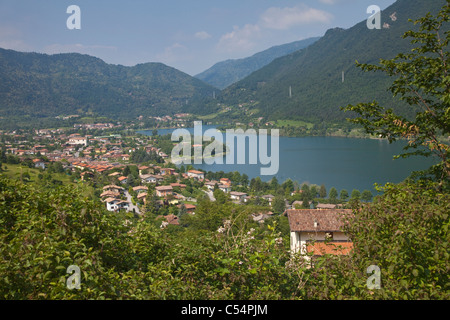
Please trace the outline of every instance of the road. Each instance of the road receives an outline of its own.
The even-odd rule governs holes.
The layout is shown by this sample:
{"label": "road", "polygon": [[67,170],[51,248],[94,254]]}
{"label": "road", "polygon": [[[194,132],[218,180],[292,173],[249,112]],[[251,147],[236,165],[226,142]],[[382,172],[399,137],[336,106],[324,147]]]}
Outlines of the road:
{"label": "road", "polygon": [[126,198],[127,196],[127,200],[129,203],[129,207],[128,211],[131,212],[133,212],[133,208],[137,214],[140,214],[140,211],[138,207],[134,205],[133,206],[132,199],[132,198],[128,191],[126,189],[125,194]]}
{"label": "road", "polygon": [[209,190],[207,191],[202,190],[209,196],[209,197],[211,201],[216,201],[215,197],[214,196],[212,191]]}

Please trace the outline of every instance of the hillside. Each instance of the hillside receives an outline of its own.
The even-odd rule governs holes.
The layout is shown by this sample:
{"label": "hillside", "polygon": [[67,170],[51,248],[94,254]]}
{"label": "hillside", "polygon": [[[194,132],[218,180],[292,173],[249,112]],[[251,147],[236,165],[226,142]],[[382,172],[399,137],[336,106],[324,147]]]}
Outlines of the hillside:
{"label": "hillside", "polygon": [[[355,61],[376,64],[380,58],[390,59],[399,53],[411,50],[410,39],[402,39],[403,33],[415,26],[407,20],[419,18],[429,12],[437,13],[445,2],[444,0],[431,1],[421,0],[399,0],[382,12],[382,23],[388,23],[390,27],[377,30],[368,30],[365,20],[346,30],[338,28],[328,30],[322,38],[307,48],[277,59],[265,67],[226,89],[220,98],[223,103],[230,105],[241,103],[251,103],[259,112],[254,116],[265,116],[271,120],[280,119],[303,120],[314,122],[341,122],[350,115],[341,111],[339,107],[362,102],[370,102],[376,99],[383,105],[392,107],[407,116],[412,114],[416,111],[398,102],[387,89],[393,80],[381,74],[363,72],[355,66]],[[397,19],[393,22],[390,17],[394,12]],[[342,72],[344,72],[345,79],[342,83]],[[290,86],[292,95],[288,96]]]}
{"label": "hillside", "polygon": [[189,75],[160,63],[147,63],[129,67],[108,64],[98,58],[74,53],[50,55],[34,53],[23,53],[10,50],[0,49],[0,117],[26,115],[42,117],[66,114],[96,114],[117,117],[124,117],[128,118],[140,115],[159,115],[179,112],[182,108],[190,107],[199,112],[206,111],[201,108],[195,109],[196,101],[204,100],[207,96],[211,97],[216,89]]}
{"label": "hillside", "polygon": [[275,46],[246,58],[240,59],[232,59],[220,62],[203,72],[195,76],[195,77],[220,89],[223,89],[249,75],[253,72],[267,65],[275,59],[307,47],[317,41],[320,37],[315,37],[278,46]]}

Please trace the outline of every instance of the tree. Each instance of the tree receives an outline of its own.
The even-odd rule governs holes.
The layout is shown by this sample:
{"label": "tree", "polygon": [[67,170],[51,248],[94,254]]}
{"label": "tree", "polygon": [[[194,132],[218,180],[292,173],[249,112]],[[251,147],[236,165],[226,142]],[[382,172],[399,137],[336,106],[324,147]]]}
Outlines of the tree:
{"label": "tree", "polygon": [[182,203],[179,209],[178,213],[178,217],[181,218],[186,214],[188,213],[186,207],[184,203]]}
{"label": "tree", "polygon": [[354,246],[352,261],[356,261],[356,268],[366,269],[370,265],[376,265],[381,269],[382,277],[382,290],[373,290],[371,299],[444,299],[449,296],[448,285],[448,251],[449,237],[448,233],[450,205],[450,194],[437,191],[433,183],[424,183],[403,183],[399,185],[388,184],[382,188],[383,195],[365,206],[350,221],[345,230],[353,239]]}
{"label": "tree", "polygon": [[312,185],[310,188],[310,192],[311,196],[312,199],[316,198],[318,194],[317,186],[316,185]]}
{"label": "tree", "polygon": [[338,192],[337,192],[336,188],[332,187],[330,190],[329,195],[330,200],[334,201],[336,200],[338,196]]}
{"label": "tree", "polygon": [[449,73],[450,57],[448,47],[450,38],[449,25],[450,1],[447,2],[435,18],[430,13],[414,22],[420,26],[418,31],[407,31],[402,38],[412,38],[411,42],[414,46],[411,52],[398,54],[393,60],[380,59],[380,65],[357,64],[363,71],[381,71],[395,79],[389,90],[417,111],[413,119],[408,119],[390,109],[383,108],[375,101],[371,103],[362,103],[355,105],[349,105],[342,110],[356,112],[360,116],[349,121],[362,125],[367,133],[386,138],[391,142],[406,138],[409,142],[404,149],[406,152],[395,157],[407,157],[413,155],[429,156],[436,155],[440,161],[437,165],[431,167],[426,173],[431,174],[434,179],[440,182],[439,186],[448,183],[450,176],[450,146],[444,142],[441,138],[450,134],[450,77]]}
{"label": "tree", "polygon": [[351,196],[351,200],[360,200],[361,198],[361,192],[359,190],[355,189],[353,190],[352,191]]}
{"label": "tree", "polygon": [[145,214],[157,215],[159,211],[160,207],[159,200],[155,193],[149,191],[146,198],[146,203],[144,207],[144,210]]}
{"label": "tree", "polygon": [[244,173],[243,175],[242,173],[241,180],[241,184],[246,187],[247,187],[249,183],[249,179],[248,175]]}
{"label": "tree", "polygon": [[283,213],[285,210],[285,201],[283,196],[276,195],[274,199],[272,204],[272,208],[274,212],[274,213],[279,214]]}
{"label": "tree", "polygon": [[214,190],[213,194],[215,199],[216,199],[216,202],[220,204],[224,204],[228,199],[227,195],[221,190],[219,188],[215,190]]}
{"label": "tree", "polygon": [[342,189],[344,190],[341,190],[340,195],[340,199],[344,201],[348,199],[349,195],[348,191],[346,189]]}
{"label": "tree", "polygon": [[361,194],[361,200],[368,202],[372,200],[373,196],[372,192],[369,190],[364,190]]}
{"label": "tree", "polygon": [[283,190],[284,188],[285,193],[289,194],[294,191],[294,184],[292,180],[291,179],[287,179],[282,185]]}
{"label": "tree", "polygon": [[302,185],[301,190],[301,200],[305,202],[310,202],[308,201],[312,199],[311,198],[310,190],[309,186],[306,183]]}
{"label": "tree", "polygon": [[131,174],[131,170],[129,166],[126,166],[123,171],[122,174],[122,175],[127,177]]}
{"label": "tree", "polygon": [[319,194],[320,198],[325,198],[327,197],[327,193],[325,185],[322,184],[320,188]]}
{"label": "tree", "polygon": [[277,190],[279,186],[279,184],[278,180],[275,176],[270,180],[269,187],[272,190]]}

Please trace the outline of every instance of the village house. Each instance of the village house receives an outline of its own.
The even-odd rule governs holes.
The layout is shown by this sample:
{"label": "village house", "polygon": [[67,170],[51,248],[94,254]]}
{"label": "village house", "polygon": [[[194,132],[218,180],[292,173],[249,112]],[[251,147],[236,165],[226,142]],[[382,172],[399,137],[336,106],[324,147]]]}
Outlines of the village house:
{"label": "village house", "polygon": [[185,184],[177,183],[171,183],[170,186],[171,184],[172,188],[181,188],[179,189],[183,190],[187,187],[186,186]]}
{"label": "village house", "polygon": [[197,180],[204,180],[205,176],[204,172],[203,172],[196,170],[190,170],[187,172],[187,176],[190,178],[193,178]]}
{"label": "village house", "polygon": [[137,194],[144,193],[142,192],[146,192],[148,191],[148,187],[144,186],[135,186],[137,187],[133,187],[133,191],[137,192]]}
{"label": "village house", "polygon": [[221,178],[220,181],[221,184],[225,186],[231,186],[231,184],[232,184],[230,179],[226,178]]}
{"label": "village house", "polygon": [[217,185],[219,189],[225,193],[227,193],[231,192],[231,185],[229,185],[223,184],[217,181],[213,180],[205,183],[205,185],[210,191],[214,191],[215,186]]}
{"label": "village house", "polygon": [[229,195],[230,193],[231,200],[239,201],[240,202],[244,202],[245,198],[247,195],[246,193],[240,192],[230,192]]}
{"label": "village house", "polygon": [[120,194],[119,192],[109,191],[105,191],[99,196],[102,198],[120,198]]}
{"label": "village house", "polygon": [[160,170],[160,174],[163,175],[172,175],[174,174],[176,170],[172,168],[161,168]]}
{"label": "village house", "polygon": [[270,195],[263,195],[262,198],[268,201],[268,202],[271,207],[272,203],[272,202],[275,197],[273,195],[269,194]]}
{"label": "village house", "polygon": [[166,216],[158,216],[157,219],[165,220],[168,224],[173,225],[179,225],[178,217],[176,215],[170,214]]}
{"label": "village house", "polygon": [[219,185],[219,182],[214,180],[210,181],[209,181],[205,183],[205,185],[209,190],[213,191],[215,187],[216,184]]}
{"label": "village house", "polygon": [[157,180],[156,176],[155,176],[151,174],[147,174],[143,175],[140,175],[140,180],[141,178],[142,183],[152,183],[156,184],[157,182]]}
{"label": "village house", "polygon": [[156,195],[159,197],[165,197],[173,194],[173,190],[172,186],[160,186],[155,188],[156,192]]}
{"label": "village house", "polygon": [[184,205],[186,209],[186,212],[190,214],[195,214],[195,212],[196,206],[192,204],[189,204],[185,203],[183,204],[177,205],[177,206],[179,209]]}
{"label": "village house", "polygon": [[128,212],[129,207],[129,203],[126,201],[118,199],[112,198],[107,198],[105,201],[106,205],[106,209],[109,211],[118,211],[122,209],[127,210]]}
{"label": "village house", "polygon": [[[347,235],[343,231],[345,215],[352,215],[352,210],[324,210],[306,209],[304,210],[298,209],[285,210],[289,221],[290,231],[290,248],[292,253],[300,252],[303,255],[310,253],[314,256],[320,256],[325,254],[344,255],[349,253],[353,246]],[[308,259],[310,257],[304,256]]]}
{"label": "village house", "polygon": [[123,184],[126,184],[128,182],[128,178],[124,176],[122,176],[118,178],[118,181]]}
{"label": "village house", "polygon": [[138,166],[139,174],[140,175],[149,174],[153,174],[154,172],[154,168],[150,166],[140,166],[139,168]]}
{"label": "village house", "polygon": [[137,199],[140,200],[144,201],[145,204],[146,202],[146,198],[148,194],[149,193],[143,192],[142,192],[138,194]]}
{"label": "village house", "polygon": [[220,184],[219,186],[218,184],[218,188],[225,193],[230,193],[231,191],[231,186],[227,185]]}
{"label": "village house", "polygon": [[104,186],[103,189],[104,192],[110,191],[111,192],[122,194],[125,192],[125,189],[122,187],[115,185],[106,185],[108,186]]}
{"label": "village house", "polygon": [[33,159],[33,161],[35,168],[39,168],[44,169],[46,168],[45,162],[40,159]]}
{"label": "village house", "polygon": [[88,138],[86,137],[82,137],[78,135],[72,135],[74,136],[70,136],[69,139],[68,144],[73,145],[80,145],[87,146],[88,144]]}

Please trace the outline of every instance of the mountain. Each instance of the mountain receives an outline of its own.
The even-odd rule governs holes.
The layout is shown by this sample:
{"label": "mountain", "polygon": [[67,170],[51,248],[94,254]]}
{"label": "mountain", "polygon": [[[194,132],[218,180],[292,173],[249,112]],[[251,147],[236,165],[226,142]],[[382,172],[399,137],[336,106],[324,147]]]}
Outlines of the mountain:
{"label": "mountain", "polygon": [[253,56],[241,59],[232,59],[220,62],[203,72],[195,76],[197,78],[219,89],[223,89],[249,75],[253,72],[265,66],[277,58],[307,47],[317,41],[320,37],[316,37],[272,47],[264,51],[254,54]]}
{"label": "mountain", "polygon": [[[380,58],[389,59],[393,58],[399,53],[411,50],[412,46],[409,38],[403,40],[402,35],[408,30],[416,28],[408,19],[415,19],[423,16],[429,12],[436,14],[445,3],[445,0],[399,0],[381,13],[382,23],[390,24],[388,28],[369,30],[365,20],[346,30],[338,28],[328,30],[322,38],[308,47],[275,60],[266,66],[224,90],[219,98],[221,102],[228,105],[247,104],[251,105],[253,110],[257,110],[254,116],[265,116],[271,120],[283,119],[304,120],[315,122],[342,122],[350,115],[341,111],[339,107],[362,102],[371,102],[376,99],[384,106],[392,107],[406,116],[411,115],[416,111],[392,96],[387,90],[394,80],[380,73],[366,73],[356,66],[354,62],[377,64]],[[344,72],[344,81],[342,81],[342,72]]]}
{"label": "mountain", "polygon": [[108,64],[95,57],[75,53],[50,55],[34,53],[24,53],[11,50],[0,49],[0,117],[7,117],[23,115],[45,117],[65,114],[84,113],[127,118],[143,115],[158,115],[174,113],[190,108],[201,114],[200,101],[204,102],[207,97],[211,97],[215,88],[189,75],[160,63],[146,63],[130,67]]}

